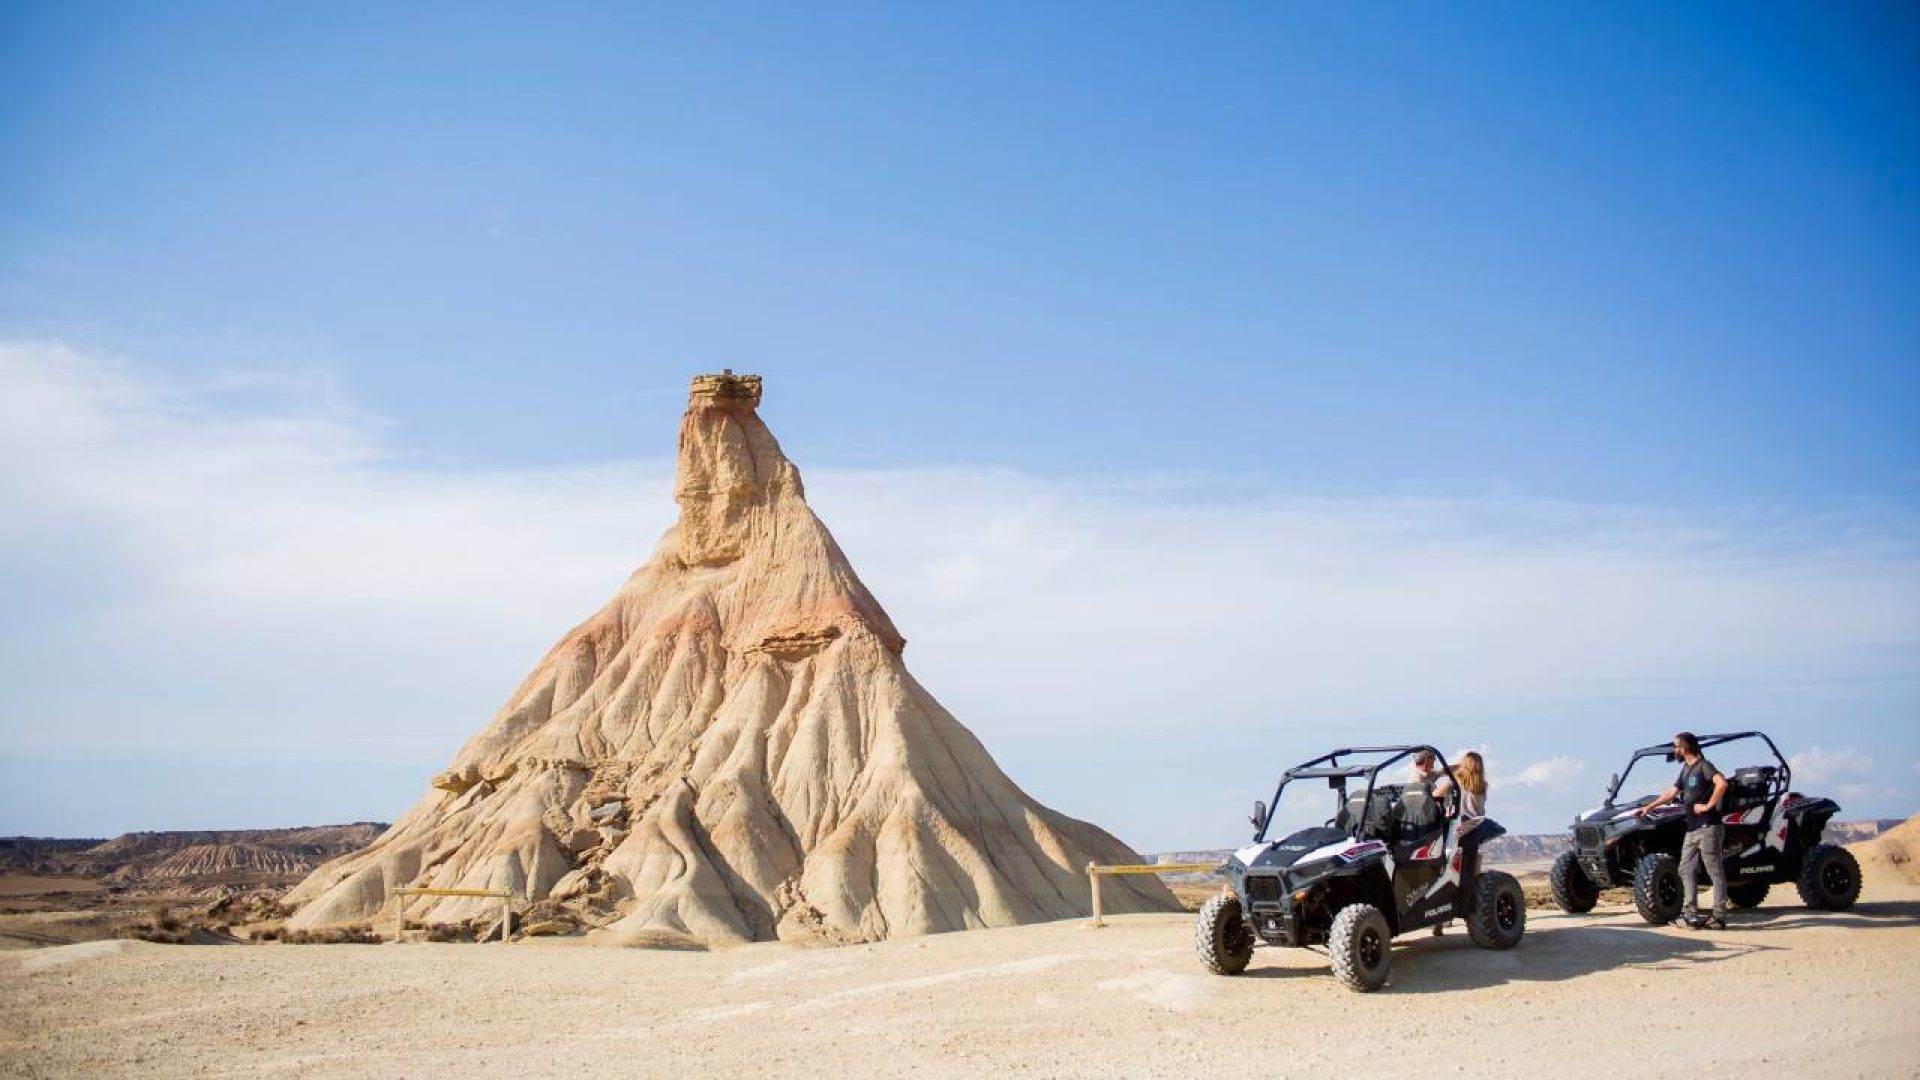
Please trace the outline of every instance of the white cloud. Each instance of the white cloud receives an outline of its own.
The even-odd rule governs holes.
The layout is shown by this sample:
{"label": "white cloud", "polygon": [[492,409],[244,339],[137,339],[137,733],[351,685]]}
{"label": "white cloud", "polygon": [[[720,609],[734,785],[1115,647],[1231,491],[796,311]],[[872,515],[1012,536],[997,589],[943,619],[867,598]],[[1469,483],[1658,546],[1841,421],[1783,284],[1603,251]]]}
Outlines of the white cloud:
{"label": "white cloud", "polygon": [[[1612,759],[1711,713],[1769,727],[1789,750],[1793,730],[1862,740],[1912,712],[1920,685],[1920,562],[1910,513],[1866,506],[1820,516],[1749,509],[1679,512],[1501,499],[1308,498],[1147,477],[1049,478],[992,470],[843,471],[801,463],[812,502],[908,638],[910,666],[1032,792],[1151,848],[1205,844],[1228,835],[1286,765],[1346,742],[1490,743],[1526,766],[1513,779],[1517,830],[1564,821],[1554,788],[1590,758]],[[422,468],[391,449],[384,425],[352,414],[326,379],[286,381],[293,403],[266,408],[54,345],[0,345],[0,577],[10,596],[0,638],[0,753],[217,753],[442,762],[485,721],[550,642],[608,598],[671,521],[670,432],[641,433],[650,460],[483,473]],[[1801,716],[1863,717],[1813,729]]]}
{"label": "white cloud", "polygon": [[327,406],[307,411],[230,413],[200,395],[132,368],[56,347],[9,345],[0,356],[0,573],[17,580],[0,657],[11,675],[0,752],[136,752],[211,743],[281,754],[444,755],[453,731],[479,726],[544,647],[611,593],[672,517],[668,466],[621,463],[521,472],[460,473],[413,468],[389,454],[366,424]]}
{"label": "white cloud", "polygon": [[1829,750],[1817,745],[1805,751],[1788,755],[1796,784],[1832,783],[1868,776],[1873,770],[1873,760],[1861,751],[1849,748]]}
{"label": "white cloud", "polygon": [[1892,790],[1883,786],[1859,781],[1842,781],[1834,784],[1832,795],[1843,805],[1843,811],[1847,806],[1856,805],[1864,801],[1892,794]]}
{"label": "white cloud", "polygon": [[1530,787],[1546,787],[1564,784],[1579,774],[1584,768],[1584,763],[1577,758],[1562,756],[1534,762],[1521,769],[1513,778],[1513,783]]}

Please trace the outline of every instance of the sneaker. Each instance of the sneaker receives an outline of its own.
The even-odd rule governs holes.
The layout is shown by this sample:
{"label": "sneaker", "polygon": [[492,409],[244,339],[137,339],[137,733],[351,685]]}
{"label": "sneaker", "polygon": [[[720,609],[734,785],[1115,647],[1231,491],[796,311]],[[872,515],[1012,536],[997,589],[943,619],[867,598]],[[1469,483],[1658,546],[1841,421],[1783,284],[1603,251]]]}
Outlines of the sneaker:
{"label": "sneaker", "polygon": [[1679,922],[1686,927],[1693,930],[1700,930],[1706,925],[1706,921],[1696,914],[1680,916]]}
{"label": "sneaker", "polygon": [[1713,916],[1703,920],[1699,921],[1695,924],[1697,928],[1709,930],[1723,930],[1727,929],[1727,924],[1724,920],[1717,916]]}

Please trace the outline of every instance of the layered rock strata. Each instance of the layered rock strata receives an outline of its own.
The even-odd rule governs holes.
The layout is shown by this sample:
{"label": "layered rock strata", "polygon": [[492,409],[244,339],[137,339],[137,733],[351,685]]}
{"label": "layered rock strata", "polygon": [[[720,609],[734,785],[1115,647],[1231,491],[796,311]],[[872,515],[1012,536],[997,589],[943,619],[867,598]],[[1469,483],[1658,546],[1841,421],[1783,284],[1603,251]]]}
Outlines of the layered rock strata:
{"label": "layered rock strata", "polygon": [[[485,900],[395,897],[402,886],[508,890],[521,900],[565,903],[621,940],[720,943],[786,938],[849,942],[1086,915],[1086,862],[1139,862],[1138,856],[1103,830],[1045,808],[1017,788],[974,736],[913,679],[902,660],[905,641],[806,502],[800,475],[758,415],[760,378],[728,374],[696,378],[680,430],[676,492],[680,520],[608,604],[555,645],[495,717],[433,781],[429,794],[367,849],[324,865],[290,894],[296,928],[397,914],[423,921],[456,921],[486,914]],[[1115,878],[1103,890],[1108,911],[1176,910],[1172,896],[1152,878]]]}

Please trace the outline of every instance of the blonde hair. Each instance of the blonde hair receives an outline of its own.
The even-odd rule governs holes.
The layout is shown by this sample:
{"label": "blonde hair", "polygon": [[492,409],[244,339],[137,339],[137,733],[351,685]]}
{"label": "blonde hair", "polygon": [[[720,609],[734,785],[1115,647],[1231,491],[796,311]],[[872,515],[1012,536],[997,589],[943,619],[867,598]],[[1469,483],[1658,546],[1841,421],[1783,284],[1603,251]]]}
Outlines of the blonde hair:
{"label": "blonde hair", "polygon": [[1483,759],[1478,752],[1470,751],[1463,754],[1453,771],[1456,781],[1463,790],[1484,796],[1487,790]]}

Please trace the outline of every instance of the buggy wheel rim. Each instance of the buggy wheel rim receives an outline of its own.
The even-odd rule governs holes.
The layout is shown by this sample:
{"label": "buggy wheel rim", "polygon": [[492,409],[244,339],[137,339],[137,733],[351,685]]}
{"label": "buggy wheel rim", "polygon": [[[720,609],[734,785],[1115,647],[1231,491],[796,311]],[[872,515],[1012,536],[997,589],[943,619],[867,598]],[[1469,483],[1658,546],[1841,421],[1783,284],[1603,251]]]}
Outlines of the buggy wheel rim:
{"label": "buggy wheel rim", "polygon": [[1384,956],[1384,950],[1381,938],[1376,930],[1370,928],[1363,930],[1358,945],[1358,953],[1363,969],[1372,970],[1379,966]]}
{"label": "buggy wheel rim", "polygon": [[1501,930],[1511,930],[1517,921],[1517,910],[1513,898],[1510,894],[1503,892],[1496,901],[1494,911],[1497,924]]}
{"label": "buggy wheel rim", "polygon": [[1680,884],[1676,874],[1669,873],[1660,875],[1656,885],[1656,895],[1662,906],[1672,906],[1681,903]]}
{"label": "buggy wheel rim", "polygon": [[1826,892],[1833,896],[1843,894],[1850,885],[1851,874],[1846,867],[1835,859],[1822,868],[1821,883]]}

